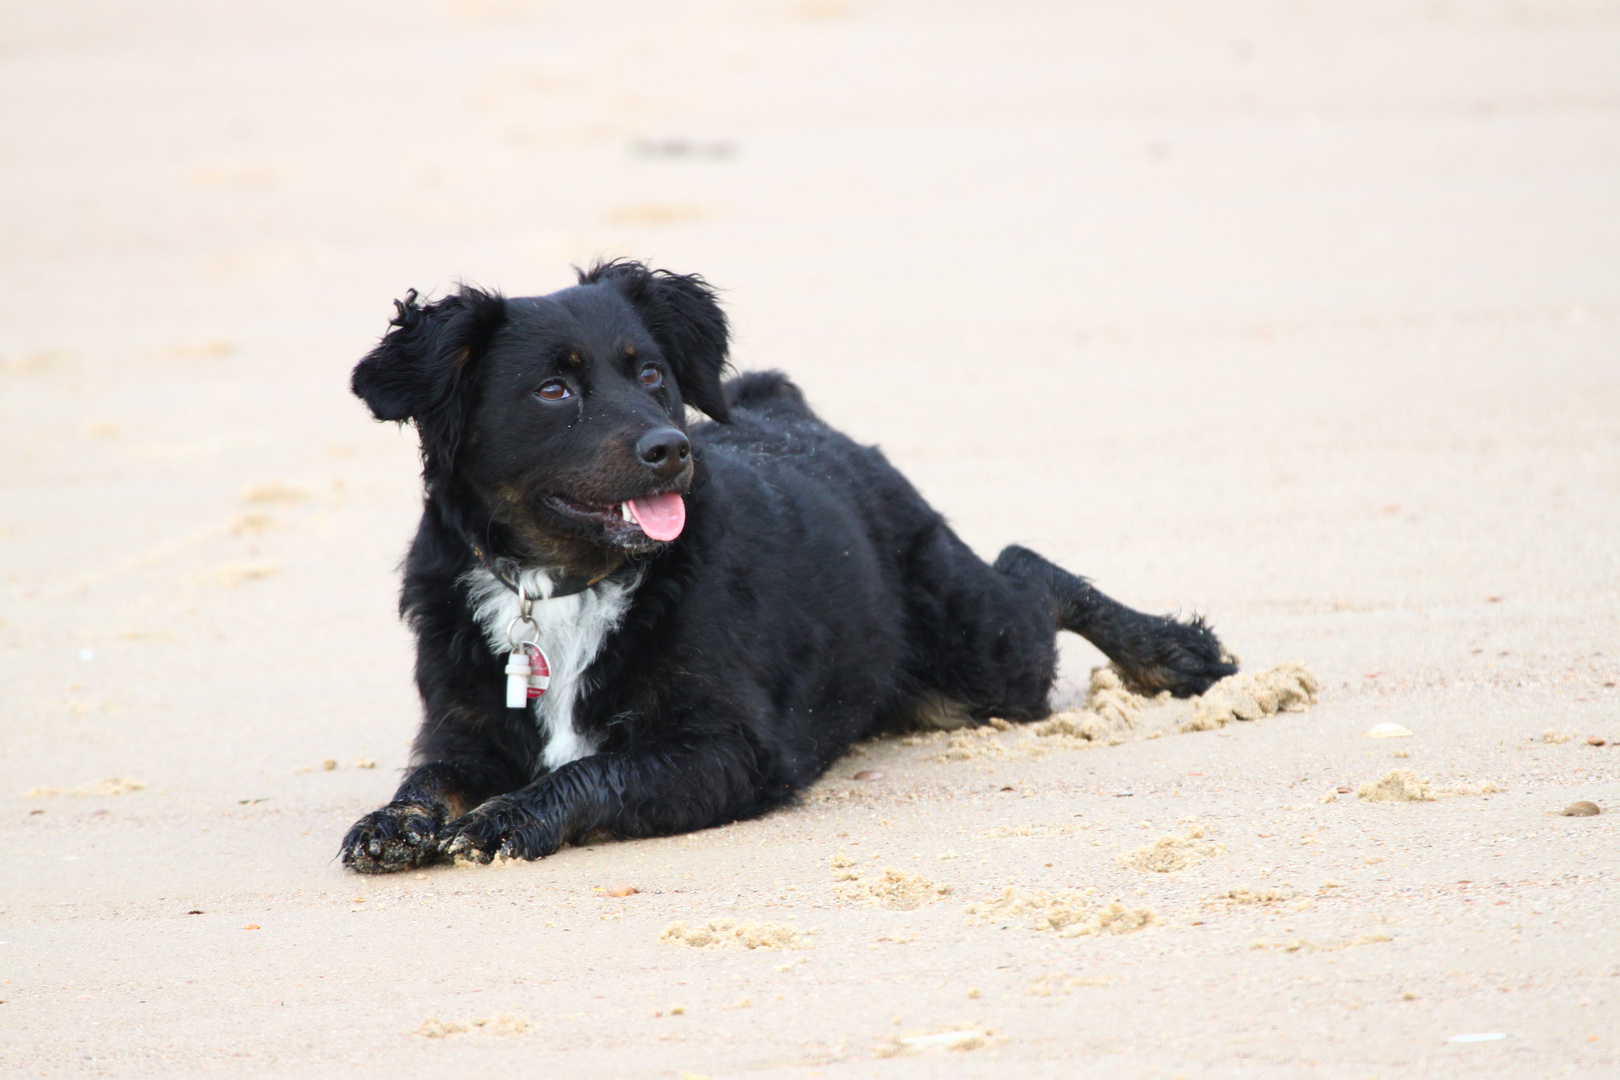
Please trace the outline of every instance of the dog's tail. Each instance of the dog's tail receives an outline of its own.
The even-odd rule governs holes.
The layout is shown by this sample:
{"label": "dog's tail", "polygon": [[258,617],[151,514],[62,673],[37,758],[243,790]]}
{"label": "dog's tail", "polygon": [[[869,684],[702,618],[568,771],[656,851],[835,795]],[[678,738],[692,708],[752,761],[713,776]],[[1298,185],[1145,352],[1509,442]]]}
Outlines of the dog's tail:
{"label": "dog's tail", "polygon": [[820,422],[807,403],[801,390],[783,372],[770,370],[745,373],[725,381],[723,388],[731,408],[749,410],[770,416],[799,418]]}

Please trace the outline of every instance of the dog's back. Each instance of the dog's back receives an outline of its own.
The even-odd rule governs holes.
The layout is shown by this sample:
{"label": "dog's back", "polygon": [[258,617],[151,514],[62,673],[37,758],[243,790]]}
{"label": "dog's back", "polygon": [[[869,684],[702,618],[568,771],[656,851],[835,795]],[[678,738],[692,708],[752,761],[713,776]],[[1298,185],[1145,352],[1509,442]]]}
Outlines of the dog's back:
{"label": "dog's back", "polygon": [[801,390],[786,374],[775,370],[744,373],[726,381],[724,391],[732,409],[745,409],[762,416],[801,419],[820,422],[808,405]]}

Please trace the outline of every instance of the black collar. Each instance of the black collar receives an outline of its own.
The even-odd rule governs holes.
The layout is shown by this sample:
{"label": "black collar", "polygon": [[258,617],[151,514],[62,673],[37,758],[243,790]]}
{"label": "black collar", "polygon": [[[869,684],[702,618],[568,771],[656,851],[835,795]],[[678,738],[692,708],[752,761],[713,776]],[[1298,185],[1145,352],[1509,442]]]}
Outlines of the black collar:
{"label": "black collar", "polygon": [[[518,582],[518,575],[522,570],[515,561],[507,558],[491,558],[480,544],[464,536],[469,547],[482,566],[510,591],[522,595]],[[546,599],[554,599],[582,593],[609,577],[617,567],[593,578],[585,575],[569,575],[555,580],[555,587]]]}

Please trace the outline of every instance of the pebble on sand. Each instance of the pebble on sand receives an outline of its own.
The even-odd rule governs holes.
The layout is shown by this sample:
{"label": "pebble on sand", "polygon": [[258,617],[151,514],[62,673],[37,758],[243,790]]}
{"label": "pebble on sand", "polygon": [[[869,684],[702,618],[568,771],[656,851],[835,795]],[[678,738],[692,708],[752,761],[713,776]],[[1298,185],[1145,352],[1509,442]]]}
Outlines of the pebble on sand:
{"label": "pebble on sand", "polygon": [[898,1041],[907,1048],[924,1050],[933,1049],[967,1049],[983,1043],[987,1036],[986,1032],[978,1030],[957,1030],[930,1034],[901,1037]]}
{"label": "pebble on sand", "polygon": [[1373,726],[1365,733],[1366,737],[1375,738],[1396,738],[1411,737],[1414,733],[1409,729],[1399,724],[1384,722]]}

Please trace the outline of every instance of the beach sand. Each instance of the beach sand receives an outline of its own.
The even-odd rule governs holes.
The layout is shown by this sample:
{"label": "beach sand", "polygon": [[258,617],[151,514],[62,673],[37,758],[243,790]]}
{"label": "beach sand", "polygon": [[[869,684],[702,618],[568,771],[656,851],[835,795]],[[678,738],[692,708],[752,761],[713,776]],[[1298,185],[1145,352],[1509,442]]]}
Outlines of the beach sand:
{"label": "beach sand", "polygon": [[[897,3],[131,2],[13,5],[0,41],[0,1053],[5,1076],[1085,1077],[1612,1077],[1620,1034],[1620,15],[1608,4]],[[420,506],[414,433],[372,422],[346,382],[408,288],[440,293],[462,279],[518,295],[553,291],[599,254],[703,274],[726,291],[738,367],[788,370],[827,419],[885,450],[982,555],[1027,543],[1139,609],[1204,613],[1250,672],[1303,662],[1321,684],[1313,707],[1183,735],[1176,704],[1144,703],[1142,728],[1117,745],[996,730],[953,758],[944,735],[864,744],[792,810],[691,836],[570,848],[545,861],[360,878],[333,860],[345,828],[392,793],[419,718],[395,574]],[[1057,705],[1078,708],[1099,653],[1066,636]],[[1399,770],[1444,798],[1376,801],[1355,793]]]}

